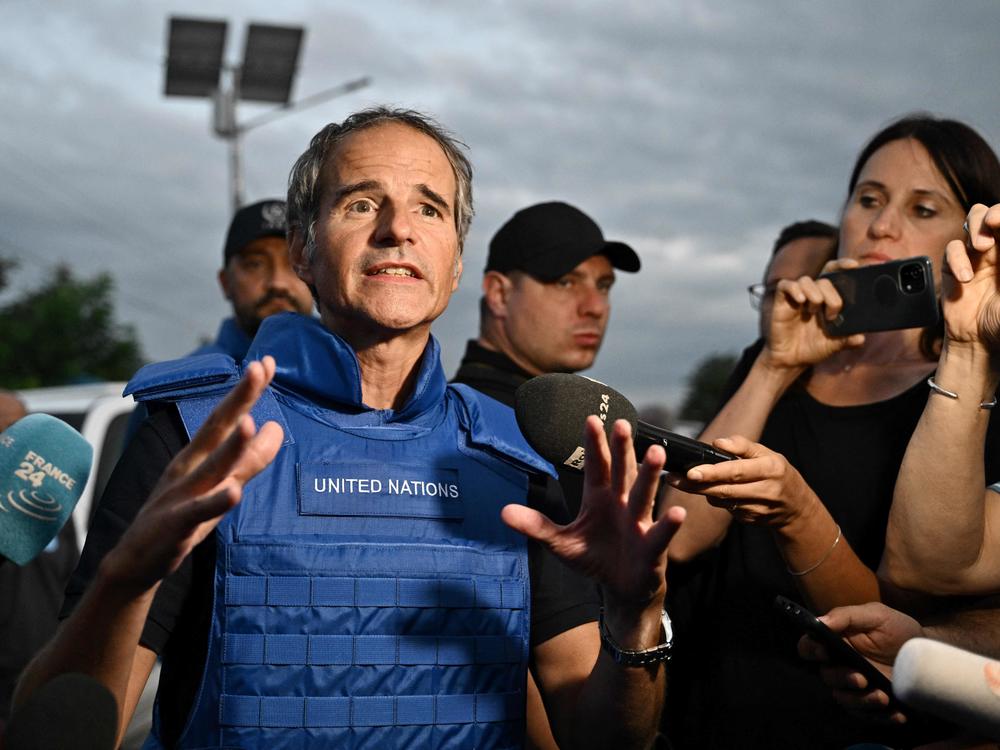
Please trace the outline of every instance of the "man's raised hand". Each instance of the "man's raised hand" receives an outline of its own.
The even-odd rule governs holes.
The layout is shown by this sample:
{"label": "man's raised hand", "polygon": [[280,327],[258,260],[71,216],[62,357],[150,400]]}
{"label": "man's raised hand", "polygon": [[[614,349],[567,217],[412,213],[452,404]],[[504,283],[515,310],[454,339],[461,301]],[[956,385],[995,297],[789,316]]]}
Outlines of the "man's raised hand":
{"label": "man's raised hand", "polygon": [[178,568],[194,547],[211,533],[224,515],[240,501],[244,485],[272,461],[281,446],[283,433],[279,425],[270,421],[257,430],[249,412],[273,377],[275,370],[274,358],[264,357],[262,361],[250,363],[238,384],[218,405],[191,441],[169,464],[142,509],[104,563],[113,580],[138,595],[152,588]]}
{"label": "man's raised hand", "polygon": [[651,516],[660,474],[667,458],[661,446],[651,447],[642,463],[637,468],[629,423],[620,419],[613,425],[610,447],[600,419],[590,415],[585,425],[585,481],[581,508],[576,520],[560,527],[537,511],[520,505],[508,505],[503,510],[503,520],[513,528],[545,544],[553,553],[603,586],[607,598],[638,610],[662,600],[665,589],[666,547],[683,520],[685,513],[681,507],[672,507],[656,522]]}

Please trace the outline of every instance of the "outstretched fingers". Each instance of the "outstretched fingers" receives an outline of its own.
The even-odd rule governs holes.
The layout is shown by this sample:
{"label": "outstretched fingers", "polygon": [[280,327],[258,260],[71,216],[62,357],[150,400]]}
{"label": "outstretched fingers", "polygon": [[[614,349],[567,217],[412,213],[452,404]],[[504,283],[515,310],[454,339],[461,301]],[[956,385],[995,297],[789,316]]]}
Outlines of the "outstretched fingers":
{"label": "outstretched fingers", "polygon": [[637,466],[632,440],[631,426],[627,421],[619,419],[612,426],[610,451],[611,457],[611,470],[610,487],[616,497],[622,497],[628,494],[636,478]]}
{"label": "outstretched fingers", "polygon": [[[651,445],[638,469],[634,483],[629,494],[628,505],[631,516],[634,520],[651,519],[660,479],[666,460],[666,453],[661,445]],[[634,451],[630,443],[629,451],[634,457]]]}
{"label": "outstretched fingers", "polygon": [[241,488],[235,483],[230,482],[223,485],[215,491],[207,495],[189,499],[178,511],[178,517],[180,522],[188,532],[205,523],[212,522],[212,526],[230,510],[238,504],[241,498]]}
{"label": "outstretched fingers", "polygon": [[686,509],[680,506],[670,506],[650,528],[647,534],[647,541],[652,552],[657,555],[664,553],[670,542],[681,526],[685,519],[687,513]]}
{"label": "outstretched fingers", "polygon": [[259,362],[250,363],[239,382],[213,410],[208,418],[189,443],[175,458],[167,470],[166,476],[172,480],[188,475],[199,465],[221,444],[227,440],[256,402],[273,377],[275,370],[275,360],[267,355]]}
{"label": "outstretched fingers", "polygon": [[531,539],[544,543],[549,543],[556,537],[562,527],[554,523],[543,514],[538,511],[519,504],[510,504],[503,507],[501,511],[501,518],[509,527]]}
{"label": "outstretched fingers", "polygon": [[611,453],[601,420],[592,415],[587,417],[584,428],[584,446],[585,450],[584,473],[584,486],[601,487],[606,486],[612,480],[611,465]]}

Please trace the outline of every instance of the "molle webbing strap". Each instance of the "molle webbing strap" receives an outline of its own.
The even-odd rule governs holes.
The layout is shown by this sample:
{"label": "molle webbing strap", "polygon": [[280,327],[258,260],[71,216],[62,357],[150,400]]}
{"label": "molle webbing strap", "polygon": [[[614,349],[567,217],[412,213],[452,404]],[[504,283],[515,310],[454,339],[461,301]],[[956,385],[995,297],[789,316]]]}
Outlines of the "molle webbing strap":
{"label": "molle webbing strap", "polygon": [[518,662],[522,656],[520,638],[505,636],[391,636],[241,634],[226,633],[221,657],[223,664],[247,664],[328,666],[339,665],[398,665],[403,666],[426,665],[459,666],[481,664],[509,664]]}
{"label": "molle webbing strap", "polygon": [[292,697],[221,695],[220,722],[223,726],[273,728],[361,727],[488,723],[520,718],[524,711],[524,693],[482,693],[478,694],[344,697]]}
{"label": "molle webbing strap", "polygon": [[226,577],[225,604],[230,606],[371,607],[424,607],[521,609],[525,607],[526,590],[523,582],[513,579],[450,579],[364,578],[288,576],[230,576]]}

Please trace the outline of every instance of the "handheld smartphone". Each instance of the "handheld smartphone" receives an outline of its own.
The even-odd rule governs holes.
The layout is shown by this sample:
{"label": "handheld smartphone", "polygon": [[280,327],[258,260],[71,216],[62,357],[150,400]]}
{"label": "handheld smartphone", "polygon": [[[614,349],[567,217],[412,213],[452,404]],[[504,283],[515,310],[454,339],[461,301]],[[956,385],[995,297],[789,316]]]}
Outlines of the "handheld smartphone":
{"label": "handheld smartphone", "polygon": [[692,467],[703,464],[712,464],[739,458],[733,454],[717,449],[706,443],[639,421],[635,441],[637,456],[642,457],[651,445],[658,444],[665,449],[667,458],[664,468],[670,472],[684,474]]}
{"label": "handheld smartphone", "polygon": [[834,336],[845,336],[858,333],[931,326],[939,320],[939,308],[930,258],[921,256],[823,274],[819,278],[827,278],[838,291],[845,304],[836,319],[824,321],[827,331]]}
{"label": "handheld smartphone", "polygon": [[831,665],[847,667],[863,674],[868,683],[868,689],[880,689],[888,695],[890,700],[889,710],[903,710],[893,693],[891,681],[840,636],[831,630],[807,609],[779,594],[775,599],[775,607],[794,625],[801,631],[822,644],[827,652]]}

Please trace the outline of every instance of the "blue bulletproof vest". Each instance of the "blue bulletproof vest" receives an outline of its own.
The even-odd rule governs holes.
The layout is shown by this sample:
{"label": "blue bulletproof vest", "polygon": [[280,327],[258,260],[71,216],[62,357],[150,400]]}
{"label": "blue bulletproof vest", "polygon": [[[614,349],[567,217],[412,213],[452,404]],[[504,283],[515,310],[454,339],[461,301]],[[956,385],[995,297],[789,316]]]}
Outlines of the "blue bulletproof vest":
{"label": "blue bulletproof vest", "polygon": [[[279,364],[275,381],[252,412],[257,422],[272,418],[285,429],[285,443],[273,464],[245,488],[242,502],[219,524],[212,623],[204,678],[179,746],[189,748],[510,748],[523,746],[530,597],[525,540],[500,521],[500,509],[507,503],[525,501],[528,471],[552,471],[523,441],[509,408],[464,387],[447,387],[433,338],[425,351],[413,396],[401,410],[373,410],[362,406],[358,365],[351,349],[314,320],[283,314],[266,320],[248,355],[248,361],[271,353]],[[228,357],[210,355],[144,368],[128,388],[141,399],[174,400],[191,435],[238,376],[240,368]],[[155,725],[147,747],[159,747]]]}

